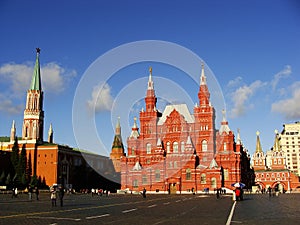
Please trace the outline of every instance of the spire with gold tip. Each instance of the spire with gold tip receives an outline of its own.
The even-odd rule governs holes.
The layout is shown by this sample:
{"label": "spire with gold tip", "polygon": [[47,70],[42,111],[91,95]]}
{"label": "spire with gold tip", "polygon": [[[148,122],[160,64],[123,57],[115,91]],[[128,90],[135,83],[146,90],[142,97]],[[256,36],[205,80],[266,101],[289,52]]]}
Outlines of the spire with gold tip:
{"label": "spire with gold tip", "polygon": [[260,132],[258,130],[256,133],[257,137],[256,144],[256,151],[254,152],[259,153],[263,152],[262,149],[260,140],[259,136]]}
{"label": "spire with gold tip", "polygon": [[148,86],[148,90],[149,90],[152,89],[150,90],[154,89],[154,87],[152,79],[152,67],[149,68],[149,73]]}
{"label": "spire with gold tip", "polygon": [[36,48],[36,61],[34,69],[34,73],[33,74],[31,83],[30,88],[30,90],[40,90],[41,92],[42,88],[41,83],[40,66],[39,58],[40,52],[40,48]]}

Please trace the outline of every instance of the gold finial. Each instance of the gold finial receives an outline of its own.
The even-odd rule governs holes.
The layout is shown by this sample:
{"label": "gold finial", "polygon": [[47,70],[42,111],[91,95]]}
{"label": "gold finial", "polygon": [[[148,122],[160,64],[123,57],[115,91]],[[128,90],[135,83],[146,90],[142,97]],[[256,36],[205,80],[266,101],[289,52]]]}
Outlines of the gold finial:
{"label": "gold finial", "polygon": [[260,134],[259,130],[258,132],[257,130],[256,135],[259,136]]}
{"label": "gold finial", "polygon": [[152,67],[150,65],[149,70],[149,71],[152,76]]}

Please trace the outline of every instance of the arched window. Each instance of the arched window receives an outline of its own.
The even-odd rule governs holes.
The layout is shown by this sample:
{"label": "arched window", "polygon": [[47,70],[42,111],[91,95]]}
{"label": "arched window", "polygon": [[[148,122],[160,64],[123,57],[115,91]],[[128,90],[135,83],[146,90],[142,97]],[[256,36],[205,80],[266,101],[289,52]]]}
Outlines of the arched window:
{"label": "arched window", "polygon": [[206,174],[201,174],[200,183],[202,184],[206,184]]}
{"label": "arched window", "polygon": [[181,152],[184,152],[185,146],[185,144],[182,140],[181,145]]}
{"label": "arched window", "polygon": [[207,142],[208,141],[204,140],[202,142],[202,151],[207,151]]}
{"label": "arched window", "polygon": [[135,148],[133,146],[131,150],[131,155],[134,156],[135,154]]}
{"label": "arched window", "polygon": [[170,142],[167,142],[167,153],[170,153]]}
{"label": "arched window", "polygon": [[156,182],[160,181],[160,171],[158,168],[155,172],[155,178]]}
{"label": "arched window", "polygon": [[177,162],[175,160],[174,164],[174,168],[177,168]]}
{"label": "arched window", "polygon": [[186,170],[186,180],[191,180],[191,170],[192,169],[188,168]]}
{"label": "arched window", "polygon": [[147,154],[151,154],[151,144],[149,143],[147,143],[146,148]]}
{"label": "arched window", "polygon": [[173,145],[173,151],[174,153],[178,153],[178,142],[174,142]]}
{"label": "arched window", "polygon": [[225,141],[223,144],[223,150],[226,151],[227,149],[227,143]]}
{"label": "arched window", "polygon": [[212,188],[216,188],[217,186],[217,182],[215,177],[212,177],[211,180],[211,186]]}

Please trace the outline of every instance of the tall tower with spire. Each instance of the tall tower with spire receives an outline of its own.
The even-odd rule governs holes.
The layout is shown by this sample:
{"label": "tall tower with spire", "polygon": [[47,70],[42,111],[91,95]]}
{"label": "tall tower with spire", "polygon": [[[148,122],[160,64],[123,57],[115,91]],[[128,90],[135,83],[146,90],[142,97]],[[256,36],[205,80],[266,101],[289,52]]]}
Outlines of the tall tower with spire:
{"label": "tall tower with spire", "polygon": [[120,162],[122,156],[125,156],[124,148],[122,140],[121,133],[120,118],[118,118],[118,119],[115,130],[115,136],[113,141],[112,148],[110,155],[110,158],[112,161],[116,172],[120,172],[121,171],[121,167]]}
{"label": "tall tower with spire", "polygon": [[144,138],[148,138],[153,139],[153,143],[151,143],[154,147],[156,143],[157,125],[157,120],[161,115],[161,114],[157,109],[156,107],[157,99],[155,94],[154,85],[152,78],[152,69],[150,66],[149,71],[149,75],[147,88],[145,100],[145,105],[146,109],[141,111],[140,114],[140,126],[141,124],[140,135]]}
{"label": "tall tower with spire", "polygon": [[204,64],[202,62],[202,66],[200,80],[200,86],[198,94],[199,106],[198,104],[194,107],[195,127],[196,137],[197,135],[196,145],[197,153],[202,160],[201,164],[208,165],[213,158],[216,150],[215,141],[216,141],[215,130],[215,110],[210,101],[210,93],[207,86],[205,72],[204,68]]}
{"label": "tall tower with spire", "polygon": [[44,118],[43,103],[43,93],[41,83],[40,63],[39,60],[40,50],[38,47],[36,50],[36,60],[34,70],[30,87],[27,92],[26,105],[24,112],[24,116],[22,132],[22,140],[31,140],[34,142],[43,141]]}
{"label": "tall tower with spire", "polygon": [[260,132],[258,130],[256,133],[257,137],[256,142],[256,148],[255,152],[253,156],[253,168],[256,170],[265,170],[266,168],[266,157],[262,149],[262,148],[259,136]]}
{"label": "tall tower with spire", "polygon": [[13,119],[11,130],[10,138],[10,142],[14,142],[15,141],[16,133],[15,121]]}

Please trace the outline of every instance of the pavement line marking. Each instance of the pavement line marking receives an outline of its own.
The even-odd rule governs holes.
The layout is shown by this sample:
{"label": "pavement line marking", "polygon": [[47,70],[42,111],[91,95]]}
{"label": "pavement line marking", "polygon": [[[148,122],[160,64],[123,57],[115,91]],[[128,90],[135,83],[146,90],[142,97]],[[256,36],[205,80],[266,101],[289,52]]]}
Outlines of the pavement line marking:
{"label": "pavement line marking", "polygon": [[86,217],[86,219],[92,219],[99,218],[103,217],[110,216],[110,214],[104,214],[102,215],[94,216]]}
{"label": "pavement line marking", "polygon": [[169,202],[167,202],[162,204],[167,205],[171,203]]}
{"label": "pavement line marking", "polygon": [[233,204],[232,208],[228,217],[228,219],[226,223],[226,225],[230,225],[231,223],[232,218],[236,204],[236,200]]}
{"label": "pavement line marking", "polygon": [[[94,209],[111,207],[116,206],[132,204],[138,204],[142,202],[144,202],[144,200],[140,200],[142,201],[132,202],[118,203],[105,205],[86,207],[82,207],[70,209],[65,209],[50,211],[32,212],[24,213],[9,215],[0,216],[0,219],[13,218],[18,217],[22,217],[46,214],[60,213],[69,212],[79,211],[86,210]],[[158,199],[154,199],[146,200],[149,202],[166,199],[164,198],[156,198]]]}
{"label": "pavement line marking", "polygon": [[158,205],[154,204],[149,206],[147,207],[150,208],[157,206]]}
{"label": "pavement line marking", "polygon": [[41,219],[48,219],[63,220],[68,220],[75,221],[79,221],[82,219],[78,218],[70,218],[56,217],[50,217],[36,216],[30,216],[26,218]]}
{"label": "pavement line marking", "polygon": [[133,208],[135,209],[131,209],[122,211],[122,213],[126,213],[131,212],[137,210],[137,208]]}

